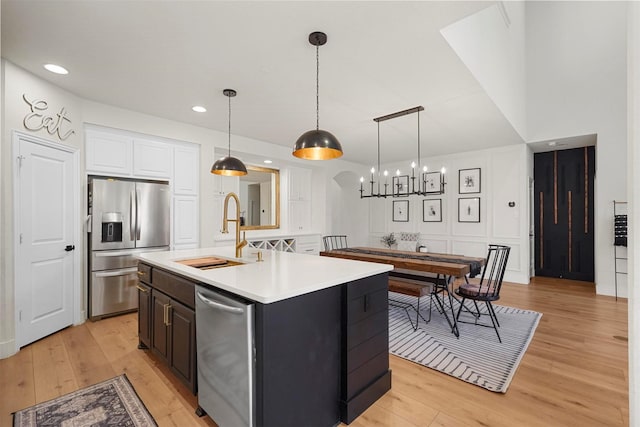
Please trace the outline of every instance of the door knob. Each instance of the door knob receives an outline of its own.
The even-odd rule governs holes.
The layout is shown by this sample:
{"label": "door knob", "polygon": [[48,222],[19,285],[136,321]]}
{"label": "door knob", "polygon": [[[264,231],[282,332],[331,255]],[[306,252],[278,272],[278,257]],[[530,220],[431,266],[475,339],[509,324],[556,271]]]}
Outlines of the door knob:
{"label": "door knob", "polygon": [[68,252],[71,251],[72,251],[76,248],[75,247],[74,245],[67,245],[64,250]]}

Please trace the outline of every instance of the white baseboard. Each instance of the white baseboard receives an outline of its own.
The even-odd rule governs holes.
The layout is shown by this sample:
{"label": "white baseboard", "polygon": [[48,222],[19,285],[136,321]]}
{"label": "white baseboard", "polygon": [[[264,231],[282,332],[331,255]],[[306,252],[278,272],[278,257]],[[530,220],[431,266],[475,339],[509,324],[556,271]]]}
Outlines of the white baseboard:
{"label": "white baseboard", "polygon": [[0,359],[8,358],[9,357],[17,353],[18,349],[16,348],[16,344],[15,339],[11,339],[11,340],[0,342]]}
{"label": "white baseboard", "polygon": [[505,271],[504,279],[502,279],[506,282],[516,283],[521,284],[529,284],[530,281],[527,273],[521,272],[512,271],[506,270],[508,271]]}
{"label": "white baseboard", "polygon": [[76,326],[82,324],[86,321],[87,317],[86,316],[86,311],[81,309],[79,318],[75,318],[74,321],[73,325]]}

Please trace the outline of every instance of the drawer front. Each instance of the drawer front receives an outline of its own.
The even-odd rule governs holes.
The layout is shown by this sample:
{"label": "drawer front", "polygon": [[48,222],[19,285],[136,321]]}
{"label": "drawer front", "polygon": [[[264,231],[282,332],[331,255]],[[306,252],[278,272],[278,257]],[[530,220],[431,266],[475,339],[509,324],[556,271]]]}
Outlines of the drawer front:
{"label": "drawer front", "polygon": [[381,311],[388,311],[388,292],[387,288],[359,296],[348,301],[347,314],[347,324],[351,324],[359,322]]}
{"label": "drawer front", "polygon": [[388,354],[388,335],[386,332],[382,332],[348,351],[346,361],[346,372],[350,373],[366,363],[373,358],[382,353]]}
{"label": "drawer front", "polygon": [[383,273],[374,276],[368,277],[350,282],[347,287],[347,298],[351,300],[360,296],[378,291],[383,289],[388,291],[388,273]]}
{"label": "drawer front", "polygon": [[155,268],[157,269],[153,269],[153,279],[152,286],[158,289],[192,309],[195,307],[195,283],[162,270]]}
{"label": "drawer front", "polygon": [[153,283],[152,282],[152,267],[148,265],[139,262],[138,267],[138,277],[140,281],[149,284]]}

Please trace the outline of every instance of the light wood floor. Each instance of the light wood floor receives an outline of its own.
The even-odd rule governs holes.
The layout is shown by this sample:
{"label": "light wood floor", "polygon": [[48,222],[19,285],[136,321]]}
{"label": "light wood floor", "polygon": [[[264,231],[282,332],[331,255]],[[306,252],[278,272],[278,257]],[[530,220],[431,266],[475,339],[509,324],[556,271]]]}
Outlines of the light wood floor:
{"label": "light wood floor", "polygon": [[[593,284],[537,278],[530,286],[506,284],[502,292],[501,304],[543,312],[543,318],[506,394],[493,393],[391,355],[392,390],[352,423],[353,427],[388,426],[628,426],[627,300],[595,295]],[[201,419],[194,415],[197,400],[145,351],[137,350],[137,321],[135,313],[69,328],[23,348],[17,355],[0,361],[0,426],[11,426],[11,412],[120,374],[125,373],[160,426],[216,425],[207,417]]]}

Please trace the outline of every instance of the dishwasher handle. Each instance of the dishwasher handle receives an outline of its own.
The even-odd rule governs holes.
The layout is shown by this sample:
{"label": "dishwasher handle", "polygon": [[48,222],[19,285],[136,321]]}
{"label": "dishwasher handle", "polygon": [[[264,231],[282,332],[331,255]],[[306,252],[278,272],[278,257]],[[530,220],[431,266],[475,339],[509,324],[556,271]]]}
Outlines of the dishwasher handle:
{"label": "dishwasher handle", "polygon": [[205,304],[212,308],[217,309],[228,312],[234,314],[243,314],[244,310],[241,308],[229,306],[215,301],[213,301],[207,298],[199,292],[196,292],[197,297]]}

